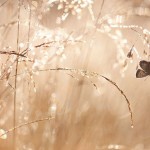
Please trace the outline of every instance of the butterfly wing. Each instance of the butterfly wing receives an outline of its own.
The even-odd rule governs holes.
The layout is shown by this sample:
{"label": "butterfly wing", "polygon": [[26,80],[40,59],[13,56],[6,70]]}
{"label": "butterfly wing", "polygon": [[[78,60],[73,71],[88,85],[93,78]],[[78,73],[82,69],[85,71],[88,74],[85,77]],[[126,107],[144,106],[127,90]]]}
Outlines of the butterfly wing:
{"label": "butterfly wing", "polygon": [[148,74],[148,73],[140,69],[138,69],[136,73],[136,78],[140,78],[145,77],[150,74]]}
{"label": "butterfly wing", "polygon": [[146,60],[143,60],[139,62],[140,67],[146,72],[150,72],[150,62],[144,61]]}

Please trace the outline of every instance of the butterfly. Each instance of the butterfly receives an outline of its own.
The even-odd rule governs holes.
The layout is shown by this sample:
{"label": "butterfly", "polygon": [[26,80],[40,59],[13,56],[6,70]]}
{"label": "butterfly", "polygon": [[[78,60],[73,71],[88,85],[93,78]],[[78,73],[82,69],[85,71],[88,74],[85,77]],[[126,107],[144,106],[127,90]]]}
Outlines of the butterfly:
{"label": "butterfly", "polygon": [[142,59],[139,63],[139,64],[141,68],[142,69],[138,69],[136,73],[136,78],[140,78],[145,77],[149,75],[150,75],[150,62],[143,60]]}

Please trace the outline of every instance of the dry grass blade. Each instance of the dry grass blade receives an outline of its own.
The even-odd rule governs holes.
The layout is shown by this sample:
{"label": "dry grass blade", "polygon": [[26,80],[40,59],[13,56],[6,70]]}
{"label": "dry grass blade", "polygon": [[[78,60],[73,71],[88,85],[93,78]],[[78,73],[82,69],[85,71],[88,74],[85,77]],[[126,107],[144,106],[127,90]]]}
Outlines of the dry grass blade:
{"label": "dry grass blade", "polygon": [[14,55],[24,57],[26,58],[26,56],[20,53],[18,53],[14,51],[0,51],[0,54],[10,55]]}
{"label": "dry grass blade", "polygon": [[[15,77],[15,82],[14,80],[15,84],[14,82],[15,89],[14,96],[14,116],[13,123],[15,128],[16,124],[16,106],[17,92],[17,81],[18,67],[18,62],[19,56],[17,55],[16,65],[15,72],[16,76]],[[20,37],[19,39],[20,31],[20,8],[21,10],[20,6],[21,8],[20,1],[21,0],[18,0],[18,13],[17,11],[18,15],[18,19],[17,30],[17,42],[16,40],[17,46],[17,52],[20,53],[19,43]],[[16,148],[16,133],[14,128],[14,133],[13,138],[14,142],[13,143],[13,149],[15,150]]]}
{"label": "dry grass blade", "polygon": [[128,107],[130,114],[131,122],[131,126],[133,129],[133,115],[130,102],[126,95],[124,93],[116,83],[110,79],[106,77],[95,72],[90,72],[86,70],[77,69],[63,68],[54,68],[56,69],[51,69],[37,70],[40,71],[69,71],[80,74],[84,76],[97,77],[101,77],[103,78],[110,83],[116,87],[121,94],[125,99],[128,105]]}
{"label": "dry grass blade", "polygon": [[0,29],[3,28],[11,26],[16,24],[18,22],[16,21],[13,21],[9,22],[10,23],[0,25]]}
{"label": "dry grass blade", "polygon": [[[81,75],[87,77],[87,76],[94,77],[101,77],[116,87],[121,94],[125,99],[128,105],[128,107],[130,114],[131,122],[131,126],[133,129],[133,115],[130,102],[126,95],[124,94],[123,90],[120,89],[120,88],[115,82],[108,78],[95,72],[90,72],[86,70],[77,69],[63,68],[56,68],[52,69],[46,69],[36,70],[41,72],[45,71],[43,72],[48,71],[69,71],[80,74]],[[98,89],[96,85],[90,80],[90,81],[95,88]],[[69,75],[74,78],[75,78],[75,77],[67,73]],[[9,76],[11,77],[15,77],[16,75],[12,75],[14,76]],[[17,75],[21,75],[22,74],[17,74]]]}
{"label": "dry grass blade", "polygon": [[1,4],[0,7],[4,6],[7,2],[9,0],[7,0]]}
{"label": "dry grass blade", "polygon": [[25,123],[19,125],[12,128],[8,130],[4,133],[0,135],[0,137],[1,137],[15,130],[25,126],[28,125],[39,122],[48,121],[54,119],[54,117],[48,117],[44,118],[35,120]]}
{"label": "dry grass blade", "polygon": [[129,113],[130,111],[131,121],[131,126],[133,129],[133,116],[130,104],[130,102],[127,97],[124,93],[115,82],[106,77],[102,75],[100,75],[100,76],[108,81],[116,87],[124,97],[128,105]]}

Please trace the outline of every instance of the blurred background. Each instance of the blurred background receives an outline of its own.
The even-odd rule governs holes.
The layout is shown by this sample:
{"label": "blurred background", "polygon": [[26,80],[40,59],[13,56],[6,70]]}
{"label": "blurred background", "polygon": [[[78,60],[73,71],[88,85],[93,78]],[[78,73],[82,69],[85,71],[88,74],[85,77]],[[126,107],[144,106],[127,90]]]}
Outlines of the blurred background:
{"label": "blurred background", "polygon": [[[149,39],[150,37],[150,0],[48,0],[0,0],[0,100],[0,134],[2,135],[0,139],[0,150],[103,150],[111,149],[136,150],[150,150],[150,108],[149,76],[142,78],[136,78],[136,71],[139,66],[139,61],[144,60],[149,61],[150,47]],[[134,128],[131,127],[131,120],[128,105],[126,100],[113,83],[114,81],[129,100],[132,109]],[[103,75],[112,81],[111,83],[98,75]]]}

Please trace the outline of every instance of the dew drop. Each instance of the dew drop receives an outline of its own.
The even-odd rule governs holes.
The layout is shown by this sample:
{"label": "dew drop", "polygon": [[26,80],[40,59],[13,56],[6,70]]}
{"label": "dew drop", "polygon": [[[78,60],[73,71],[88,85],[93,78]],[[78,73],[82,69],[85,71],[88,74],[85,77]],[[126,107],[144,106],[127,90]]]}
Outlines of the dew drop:
{"label": "dew drop", "polygon": [[131,128],[134,128],[133,124],[132,126],[131,124]]}
{"label": "dew drop", "polygon": [[7,134],[5,134],[6,132],[2,129],[0,129],[0,138],[2,139],[6,139],[7,138]]}

